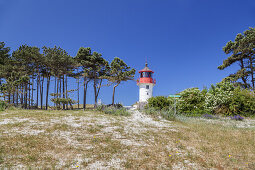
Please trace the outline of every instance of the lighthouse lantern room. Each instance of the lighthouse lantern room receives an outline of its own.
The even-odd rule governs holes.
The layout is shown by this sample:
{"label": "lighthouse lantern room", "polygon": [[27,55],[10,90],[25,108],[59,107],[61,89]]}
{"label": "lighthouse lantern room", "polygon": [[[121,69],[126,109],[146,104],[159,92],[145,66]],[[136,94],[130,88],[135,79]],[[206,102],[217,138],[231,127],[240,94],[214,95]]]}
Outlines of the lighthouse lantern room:
{"label": "lighthouse lantern room", "polygon": [[139,102],[147,102],[147,100],[153,96],[153,87],[155,86],[156,82],[156,80],[152,78],[154,77],[152,76],[154,72],[148,68],[148,65],[146,61],[145,68],[139,71],[140,78],[137,80],[137,84],[139,87]]}

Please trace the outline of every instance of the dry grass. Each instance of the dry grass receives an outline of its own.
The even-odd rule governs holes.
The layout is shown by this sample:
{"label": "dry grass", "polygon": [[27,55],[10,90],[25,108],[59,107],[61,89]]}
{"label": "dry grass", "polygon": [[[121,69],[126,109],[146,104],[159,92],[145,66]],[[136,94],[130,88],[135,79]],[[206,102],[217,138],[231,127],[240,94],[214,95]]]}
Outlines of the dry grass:
{"label": "dry grass", "polygon": [[184,121],[171,121],[155,120],[145,117],[141,120],[136,117],[119,117],[108,115],[93,111],[45,111],[35,110],[31,111],[23,110],[8,110],[4,112],[0,112],[0,168],[9,168],[14,169],[21,168],[26,169],[30,168],[51,169],[73,169],[77,168],[84,169],[170,169],[208,169],[212,168],[219,169],[255,169],[255,132],[254,128],[240,128],[232,126],[224,125],[224,121],[218,123],[191,119],[188,118]]}

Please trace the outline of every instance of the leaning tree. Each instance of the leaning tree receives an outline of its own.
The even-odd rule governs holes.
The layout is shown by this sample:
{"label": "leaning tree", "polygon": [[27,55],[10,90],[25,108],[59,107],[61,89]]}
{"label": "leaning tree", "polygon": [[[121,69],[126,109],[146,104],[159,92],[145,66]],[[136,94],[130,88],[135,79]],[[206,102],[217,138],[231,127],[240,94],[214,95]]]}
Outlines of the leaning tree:
{"label": "leaning tree", "polygon": [[110,63],[110,67],[109,76],[108,74],[107,78],[110,83],[110,85],[114,84],[113,88],[112,103],[112,105],[114,105],[114,101],[115,91],[116,87],[120,85],[120,83],[125,81],[132,80],[133,80],[135,73],[136,70],[132,68],[132,69],[122,60],[117,57],[115,57],[113,61]]}
{"label": "leaning tree", "polygon": [[[223,64],[218,67],[218,69],[222,70],[237,63],[239,65],[239,69],[234,73],[230,74],[227,78],[239,84],[245,88],[250,88],[254,90],[255,88],[255,67],[255,28],[250,28],[247,30],[242,34],[237,34],[237,35],[234,42],[233,41],[229,41],[223,49],[223,51],[227,54],[231,54],[228,58],[223,61]],[[240,81],[237,80],[242,80]]]}

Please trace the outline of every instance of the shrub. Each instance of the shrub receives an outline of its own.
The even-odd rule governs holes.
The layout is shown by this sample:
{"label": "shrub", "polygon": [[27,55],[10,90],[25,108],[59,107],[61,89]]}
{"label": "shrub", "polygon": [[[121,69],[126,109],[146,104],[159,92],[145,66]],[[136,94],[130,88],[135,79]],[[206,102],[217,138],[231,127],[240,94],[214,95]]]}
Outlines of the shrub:
{"label": "shrub", "polygon": [[4,101],[0,101],[0,111],[4,111],[7,107],[7,105]]}
{"label": "shrub", "polygon": [[167,120],[175,121],[176,119],[175,114],[173,110],[161,110],[160,113],[161,117]]}
{"label": "shrub", "polygon": [[205,89],[201,91],[197,88],[189,88],[179,93],[181,97],[178,100],[177,104],[177,108],[180,113],[203,113],[205,112],[205,108],[204,106],[205,102],[205,98],[207,91],[206,89]]}
{"label": "shrub", "polygon": [[118,109],[113,107],[109,107],[105,109],[102,111],[106,114],[109,114],[117,116],[130,116],[130,112],[126,111],[128,110],[124,108]]}
{"label": "shrub", "polygon": [[165,109],[159,110],[152,107],[145,109],[143,112],[146,114],[150,115],[154,117],[161,117],[167,120],[176,120],[175,116],[174,111],[169,109]]}
{"label": "shrub", "polygon": [[170,104],[170,101],[166,98],[168,97],[160,96],[155,96],[157,97],[152,97],[148,99],[148,103],[147,108],[155,108],[157,110],[162,110],[164,108],[168,108]]}
{"label": "shrub", "polygon": [[158,115],[159,110],[156,109],[152,107],[148,107],[150,108],[146,108],[144,111],[145,114],[152,115]]}
{"label": "shrub", "polygon": [[205,106],[207,110],[211,113],[227,115],[231,115],[232,113],[230,109],[230,107],[231,101],[234,95],[234,88],[235,90],[234,84],[233,84],[229,82],[219,82],[221,83],[217,83],[216,86],[212,85],[207,94],[205,98]]}
{"label": "shrub", "polygon": [[235,115],[243,115],[248,116],[255,115],[255,96],[254,92],[251,91],[246,89],[237,88],[234,90],[234,94],[231,101],[230,107],[230,111]]}
{"label": "shrub", "polygon": [[100,105],[96,108],[97,110],[102,112],[106,114],[109,114],[117,116],[130,116],[130,112],[128,112],[128,110],[124,108],[123,107],[121,104],[116,104],[114,105]]}
{"label": "shrub", "polygon": [[229,115],[247,115],[245,116],[255,115],[255,97],[254,92],[251,91],[246,89],[242,89],[241,87],[235,87],[233,83],[227,82],[220,82],[222,83],[217,83],[216,87],[212,85],[206,97],[205,104],[206,108],[212,113],[218,114]]}

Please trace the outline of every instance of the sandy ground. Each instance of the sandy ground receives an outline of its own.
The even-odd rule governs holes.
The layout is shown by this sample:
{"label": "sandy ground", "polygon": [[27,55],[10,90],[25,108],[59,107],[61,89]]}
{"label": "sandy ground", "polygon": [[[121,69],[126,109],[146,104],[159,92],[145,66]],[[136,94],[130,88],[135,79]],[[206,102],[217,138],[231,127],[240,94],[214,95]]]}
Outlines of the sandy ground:
{"label": "sandy ground", "polygon": [[[142,148],[154,146],[156,138],[152,136],[149,139],[146,135],[151,133],[164,135],[164,133],[174,132],[178,132],[178,126],[173,124],[171,121],[167,121],[162,119],[156,120],[151,117],[140,112],[134,107],[128,109],[133,114],[129,117],[119,117],[89,114],[85,116],[76,116],[73,114],[68,114],[62,117],[52,117],[45,121],[41,121],[35,118],[13,117],[3,118],[9,113],[0,113],[1,118],[0,121],[0,127],[10,124],[24,123],[24,126],[15,126],[11,128],[3,128],[0,137],[7,134],[13,136],[20,134],[23,135],[35,135],[48,134],[46,128],[51,127],[56,124],[65,124],[75,129],[70,131],[58,130],[49,133],[55,138],[67,141],[67,144],[77,149],[89,150],[93,149],[95,145],[77,140],[78,137],[88,139],[99,138],[106,135],[110,135],[113,140],[120,142],[120,144],[131,148],[128,154],[128,156],[132,155],[136,156],[137,152]],[[82,153],[75,153],[72,157],[73,163],[67,168],[78,168],[83,169],[83,163],[86,162],[86,169],[124,169],[123,164],[126,160],[126,156],[112,155],[111,159],[106,161],[104,160],[98,160],[91,157],[86,156]],[[199,165],[188,160],[177,162],[172,164],[172,169],[206,169]],[[180,148],[174,148],[170,141],[169,144],[163,145],[166,150],[177,152],[180,157],[186,157],[185,153],[188,151],[195,155],[200,155],[199,151],[196,151],[193,147],[188,147],[183,150]],[[55,168],[60,169],[67,166],[67,162],[70,162],[66,156],[62,154],[54,154],[54,157],[57,161]],[[255,120],[245,120],[232,126],[243,128],[251,128],[255,127]],[[88,127],[97,127],[101,127],[100,130],[90,133],[83,133],[77,129],[88,129]],[[210,120],[204,119],[201,121],[207,121],[210,123],[216,123],[229,125],[233,122],[226,120],[222,121],[218,120]],[[11,168],[18,169],[27,168],[27,165],[25,165],[20,162],[16,162]],[[160,169],[168,169],[166,165],[162,164],[156,168]],[[0,164],[0,168],[5,166]],[[49,152],[48,154],[53,154]],[[36,165],[32,165],[32,167]]]}

